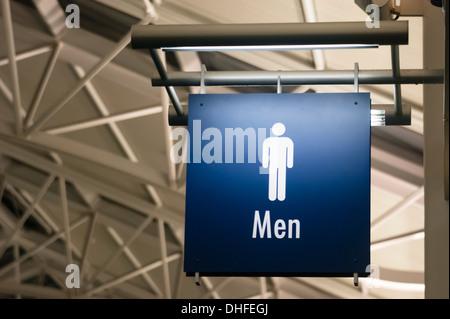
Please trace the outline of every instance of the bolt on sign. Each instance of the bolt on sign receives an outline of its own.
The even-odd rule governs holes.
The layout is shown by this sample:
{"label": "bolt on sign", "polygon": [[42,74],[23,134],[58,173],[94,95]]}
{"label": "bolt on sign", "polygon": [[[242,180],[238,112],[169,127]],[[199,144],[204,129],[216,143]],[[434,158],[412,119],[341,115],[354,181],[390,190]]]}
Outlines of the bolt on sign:
{"label": "bolt on sign", "polygon": [[220,276],[351,276],[355,273],[367,277],[366,268],[370,261],[370,93],[324,93],[320,94],[205,94],[191,95],[189,99],[188,131],[178,136],[172,154],[172,159],[187,162],[185,245],[184,271],[189,275]]}

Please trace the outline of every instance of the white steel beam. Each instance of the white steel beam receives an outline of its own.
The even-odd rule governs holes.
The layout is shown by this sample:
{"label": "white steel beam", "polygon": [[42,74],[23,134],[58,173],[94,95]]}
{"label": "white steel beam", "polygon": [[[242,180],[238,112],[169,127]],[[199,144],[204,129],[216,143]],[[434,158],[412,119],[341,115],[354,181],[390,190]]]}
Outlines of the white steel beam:
{"label": "white steel beam", "polygon": [[2,0],[2,8],[4,21],[6,45],[8,51],[9,65],[10,74],[12,82],[13,90],[12,89],[14,105],[16,135],[22,135],[23,131],[22,119],[20,111],[22,107],[21,102],[19,79],[17,65],[17,61],[15,49],[13,29],[13,24],[11,15],[10,0]]}
{"label": "white steel beam", "polygon": [[[161,88],[160,94],[161,96],[161,101],[163,109],[163,114],[162,118],[163,124],[163,136],[165,148],[166,160],[168,167],[168,178],[169,186],[173,188],[176,187],[176,165],[171,159],[170,155],[172,146],[173,146],[172,141],[170,137],[171,133],[171,129],[168,122],[169,112],[169,99],[167,94],[165,88]],[[159,49],[162,63],[165,69],[166,67],[166,61],[164,52]]]}
{"label": "white steel beam", "polygon": [[56,135],[91,128],[101,126],[107,124],[114,123],[127,120],[146,116],[159,113],[163,110],[161,106],[154,106],[138,110],[126,112],[119,114],[115,115],[105,116],[101,118],[90,120],[67,125],[53,128],[46,130],[45,132],[52,135]]}
{"label": "white steel beam", "polygon": [[[86,296],[91,296],[100,292],[106,289],[111,288],[142,274],[150,271],[162,266],[164,264],[160,259],[147,265],[139,269],[133,271],[117,278],[109,282],[90,290],[86,292]],[[167,257],[167,262],[170,262],[180,258],[181,254],[180,253],[176,253]]]}
{"label": "white steel beam", "polygon": [[29,206],[18,222],[15,228],[9,238],[7,239],[5,244],[0,249],[0,256],[2,256],[6,250],[11,244],[20,231],[22,227],[34,209],[35,205],[38,204],[45,194],[55,178],[55,174],[51,174],[42,186],[39,192],[36,196],[33,201]]}
{"label": "white steel beam", "polygon": [[[49,215],[42,207],[39,203],[35,206],[35,210],[45,222],[51,229],[54,232],[59,232],[60,228],[53,220]],[[32,202],[33,198],[28,192],[22,189],[18,192],[18,193],[16,197],[20,200],[20,196],[28,202],[28,204]]]}
{"label": "white steel beam", "polygon": [[[53,229],[52,228],[47,222],[45,219],[40,216],[38,209],[39,204],[36,204],[34,209],[31,214],[36,220],[44,229],[47,234],[51,233]],[[25,207],[27,207],[31,204],[32,200],[32,199],[29,201],[24,198],[24,196],[13,187],[9,185],[8,186],[8,190],[17,200],[20,203]]]}
{"label": "white steel beam", "polygon": [[14,103],[14,99],[13,94],[9,88],[1,78],[0,79],[0,90],[11,105],[15,104]]}
{"label": "white steel beam", "polygon": [[[17,265],[21,263],[30,257],[34,255],[51,244],[58,239],[64,234],[64,230],[58,233],[53,235],[43,242],[35,246],[29,250],[17,260],[8,264],[2,268],[0,268],[0,276],[6,273]],[[85,222],[89,220],[89,216],[83,216],[76,221],[70,225],[69,229],[72,230],[80,226]]]}
{"label": "white steel beam", "polygon": [[65,178],[60,176],[59,177],[59,187],[61,200],[61,204],[63,219],[63,224],[65,236],[66,257],[68,265],[73,263],[72,250],[71,246],[72,246],[70,234],[70,223],[67,198],[66,185]]}
{"label": "white steel beam", "polygon": [[24,121],[24,126],[27,127],[32,124],[33,118],[43,96],[45,90],[48,84],[50,78],[52,74],[60,53],[62,47],[62,43],[58,42],[53,50],[52,54],[47,64],[43,75],[41,78],[40,82],[33,98],[31,104]]}
{"label": "white steel beam", "polygon": [[[16,57],[16,61],[20,61],[23,60],[39,55],[49,52],[53,50],[53,47],[50,45],[47,45],[40,47],[29,50],[19,53],[17,53]],[[9,62],[9,58],[5,57],[0,59],[0,67],[8,64]]]}
{"label": "white steel beam", "polygon": [[397,214],[403,211],[424,196],[424,185],[402,200],[383,214],[374,220],[371,224],[371,232],[377,229],[382,225],[388,220]]}
{"label": "white steel beam", "polygon": [[145,10],[147,11],[145,12],[139,8],[126,1],[116,0],[95,0],[95,1],[104,5],[112,8],[121,12],[123,12],[131,16],[138,18],[142,18],[146,13],[151,15],[155,20],[157,17],[156,11]]}
{"label": "white steel beam", "polygon": [[148,216],[141,224],[131,235],[124,244],[121,245],[103,264],[91,277],[88,281],[89,283],[93,283],[97,278],[100,274],[107,270],[110,265],[117,259],[124,250],[126,248],[141,234],[148,225],[152,222],[153,218],[152,216]]}
{"label": "white steel beam", "polygon": [[48,28],[51,33],[57,38],[62,37],[67,29],[65,24],[66,18],[65,14],[63,9],[57,0],[33,0],[34,4]]}
{"label": "white steel beam", "polygon": [[172,295],[170,287],[170,276],[168,266],[167,249],[166,242],[164,225],[164,221],[160,219],[158,221],[158,225],[160,240],[161,257],[163,270],[164,286],[165,298],[167,299],[171,299]]}
{"label": "white steel beam", "polygon": [[413,240],[415,240],[424,239],[425,235],[423,229],[415,231],[414,231],[384,239],[378,240],[372,243],[370,247],[372,251],[381,249],[389,246],[406,242]]}
{"label": "white steel beam", "polygon": [[45,151],[53,151],[100,165],[107,168],[112,169],[121,173],[132,181],[139,183],[146,183],[163,187],[175,195],[182,196],[181,194],[173,190],[167,189],[167,183],[163,173],[147,165],[137,162],[132,162],[125,158],[73,140],[59,136],[55,136],[39,132],[35,134],[27,140],[0,134],[0,139],[7,140],[13,142],[17,145],[27,146]]}
{"label": "white steel beam", "polygon": [[[60,230],[60,227],[54,222],[46,211],[38,204],[36,204],[32,216],[40,223],[43,228],[47,230],[49,235],[52,231],[57,234]],[[33,197],[28,194],[29,193],[22,189],[17,192],[13,187],[8,188],[11,190],[14,196],[26,206],[30,205],[33,201]],[[72,253],[78,258],[80,258],[82,254],[80,252],[75,246],[71,245]],[[16,177],[10,176],[11,181],[16,180]],[[62,238],[66,241],[65,233]]]}
{"label": "white steel beam", "polygon": [[[142,273],[141,276],[142,276],[144,280],[149,286],[157,295],[162,297],[164,295],[163,294],[151,277],[150,277],[148,273]],[[128,247],[124,247],[123,251],[125,255],[135,268],[138,269],[142,268],[142,265],[137,258],[131,251]],[[112,237],[115,242],[119,247],[124,245],[123,239],[120,236],[114,229],[110,227],[106,227],[106,229],[110,236]]]}
{"label": "white steel beam", "polygon": [[157,207],[153,204],[136,196],[130,194],[120,190],[106,183],[101,182],[97,179],[87,176],[67,167],[55,164],[55,163],[15,145],[6,142],[0,139],[0,153],[16,159],[33,167],[49,172],[53,172],[57,175],[65,176],[66,179],[76,184],[80,184],[96,190],[103,196],[135,210],[147,216],[151,215],[156,218],[160,218],[173,225],[182,227],[184,224],[184,217],[181,213],[162,207]]}
{"label": "white steel beam", "polygon": [[[20,284],[21,282],[21,273],[20,266],[18,263],[14,269],[14,280],[16,284]],[[17,261],[19,259],[20,255],[19,248],[20,248],[18,244],[16,243],[15,242],[13,249],[13,256],[15,261]],[[21,299],[21,298],[20,294],[16,294],[15,297],[17,299]]]}
{"label": "white steel beam", "polygon": [[0,175],[0,204],[6,187],[6,176]]}
{"label": "white steel beam", "polygon": [[[315,6],[314,1],[310,0],[301,0],[301,5],[303,10],[305,21],[308,23],[316,23],[317,21]],[[318,70],[324,70],[326,67],[324,54],[323,50],[312,50],[312,52],[315,68]]]}
{"label": "white steel beam", "polygon": [[87,258],[89,251],[89,249],[91,246],[92,239],[94,232],[98,215],[98,212],[94,212],[92,216],[87,234],[84,245],[83,252],[80,265],[80,281],[84,282],[83,280],[86,276],[85,266],[87,265],[86,260],[87,262]]}
{"label": "white steel beam", "polygon": [[[29,135],[38,129],[46,122],[57,112],[70,100],[93,78],[109,64],[131,41],[131,31],[129,31],[116,45],[113,49],[96,64],[80,81],[56,103],[45,112],[42,117],[38,119],[35,123],[26,130],[24,134]],[[146,16],[141,22],[141,24],[147,24],[152,21],[152,16]],[[7,0],[2,1],[7,2]]]}
{"label": "white steel beam", "polygon": [[[208,296],[212,296],[215,299],[220,299],[220,296],[217,291],[221,289],[227,285],[233,278],[229,277],[227,278],[226,278],[221,282],[217,285],[211,289],[208,289],[207,293],[205,293],[202,297],[202,299],[206,299],[210,297]],[[202,278],[202,280],[204,279],[206,278]]]}
{"label": "white steel beam", "polygon": [[[138,159],[124,135],[118,126],[115,122],[109,122],[108,125],[113,135],[121,147],[126,156],[134,163],[139,163]],[[89,80],[86,84],[86,88],[95,105],[100,113],[105,117],[110,115],[109,109],[107,107],[104,103],[100,95],[92,83]],[[162,202],[158,194],[154,188],[152,184],[146,184],[146,189],[149,194],[157,206],[162,206]],[[77,66],[72,66],[77,75],[81,78],[85,77],[85,72],[81,67]]]}

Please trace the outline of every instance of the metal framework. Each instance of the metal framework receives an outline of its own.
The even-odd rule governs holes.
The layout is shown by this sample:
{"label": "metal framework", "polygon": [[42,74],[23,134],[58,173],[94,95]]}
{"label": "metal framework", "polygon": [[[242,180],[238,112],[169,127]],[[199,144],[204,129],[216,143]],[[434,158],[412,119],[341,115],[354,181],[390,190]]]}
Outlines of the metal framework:
{"label": "metal framework", "polygon": [[[26,209],[20,218],[13,218],[4,206],[0,207],[0,259],[9,248],[13,253],[13,259],[0,269],[0,293],[39,298],[68,298],[75,297],[64,285],[65,272],[62,266],[74,262],[80,265],[83,290],[77,297],[132,296],[146,298],[180,298],[183,279],[181,265],[183,245],[182,236],[173,243],[172,234],[179,234],[184,224],[183,214],[175,210],[159,194],[165,191],[173,201],[183,197],[177,189],[180,185],[183,163],[177,167],[171,162],[169,154],[171,143],[167,120],[169,104],[165,93],[160,104],[118,114],[112,114],[92,80],[109,66],[115,66],[114,60],[131,42],[134,47],[148,48],[161,77],[152,79],[153,86],[163,86],[177,111],[177,120],[185,113],[173,87],[179,86],[201,86],[201,72],[167,73],[164,59],[156,49],[167,46],[194,45],[224,45],[224,38],[229,45],[322,44],[369,44],[392,45],[393,70],[359,70],[358,84],[379,84],[442,83],[443,70],[400,70],[396,45],[407,44],[407,22],[383,22],[380,29],[369,32],[359,23],[325,23],[313,25],[286,24],[269,27],[263,25],[146,26],[157,18],[157,9],[147,0],[143,0],[141,8],[128,1],[96,1],[141,19],[141,26],[135,26],[106,54],[97,60],[89,70],[70,62],[78,82],[43,112],[39,112],[51,79],[57,69],[57,61],[69,60],[67,50],[75,49],[62,38],[56,38],[55,45],[44,45],[17,54],[14,44],[13,22],[9,0],[2,0],[2,16],[6,33],[5,41],[8,57],[0,59],[0,66],[8,66],[11,77],[11,88],[0,78],[0,90],[6,97],[14,112],[14,131],[0,127],[0,154],[5,161],[46,174],[45,181],[39,186],[24,179],[13,169],[0,166],[0,199],[8,192]],[[204,86],[276,85],[279,80],[281,85],[354,84],[354,71],[312,71],[204,72]],[[162,176],[141,162],[118,122],[161,113],[164,115],[163,125],[165,142],[164,155],[168,170],[167,176]],[[58,154],[107,168],[144,187],[151,200],[146,200],[86,174],[81,173],[60,159]],[[83,89],[88,94],[101,117],[42,130],[43,126]],[[125,159],[57,135],[93,128],[106,125],[123,152]],[[17,62],[51,52],[28,108],[24,108],[17,66]],[[345,282],[327,281],[328,285],[306,279],[288,278],[284,283],[297,285],[318,291],[327,296],[368,297],[367,292],[353,289]],[[156,226],[157,249],[159,257],[149,263],[140,260],[132,243],[142,236],[150,237],[146,230],[153,222]],[[239,279],[257,289],[248,297],[271,298],[280,296],[280,281],[276,278]],[[106,232],[115,246],[102,265],[96,266],[90,262],[95,237],[102,232]],[[111,201],[128,208],[143,219],[138,226],[133,227],[109,216],[105,203]],[[230,277],[219,281],[204,277],[202,281],[203,298],[227,297],[223,289],[239,281]],[[402,200],[372,224],[377,227],[421,198],[424,192],[421,188]],[[23,283],[38,273],[48,275],[59,285],[59,289]],[[133,270],[119,275],[110,273],[108,268],[122,256],[132,265]],[[32,216],[48,233],[45,238],[22,226]],[[417,239],[417,234],[407,233],[403,236],[376,241],[377,249],[382,249],[382,244]],[[78,189],[79,196],[94,199],[86,207],[72,197],[71,185]],[[74,245],[74,232],[83,230],[84,243],[79,248]],[[60,215],[56,218],[47,207],[48,202],[59,208]],[[130,280],[140,276],[145,283],[145,288],[133,284]],[[180,266],[175,277],[172,264],[180,261]],[[401,91],[395,93],[397,105],[401,105]],[[162,282],[157,280],[154,270],[161,270]],[[61,239],[62,245],[57,249],[52,249]],[[127,228],[127,236],[122,235],[121,228]],[[53,260],[50,265],[41,260]],[[93,55],[85,52],[86,59]],[[50,186],[56,181],[55,190]],[[32,29],[29,34],[37,34]]]}
{"label": "metal framework", "polygon": [[[416,83],[443,83],[443,70],[408,70],[400,71],[399,45],[408,44],[408,22],[381,21],[380,28],[368,29],[364,22],[316,23],[257,24],[175,25],[141,25],[132,27],[131,42],[134,49],[148,49],[158,71],[160,79],[152,79],[153,86],[164,86],[171,100],[178,118],[169,118],[170,125],[187,125],[187,118],[173,86],[198,86],[202,84],[206,86],[247,86],[282,85],[338,85],[355,83],[368,84],[394,84],[394,113],[385,125],[410,125],[411,114],[404,115],[401,93],[401,84]],[[310,46],[340,46],[357,45],[361,47],[368,45],[391,45],[392,71],[375,70],[358,72],[358,78],[350,71],[314,71],[298,72],[294,71],[276,72],[259,71],[247,72],[228,72],[182,73],[168,74],[161,61],[157,52],[160,48],[167,51],[238,50],[294,50],[303,45]]]}

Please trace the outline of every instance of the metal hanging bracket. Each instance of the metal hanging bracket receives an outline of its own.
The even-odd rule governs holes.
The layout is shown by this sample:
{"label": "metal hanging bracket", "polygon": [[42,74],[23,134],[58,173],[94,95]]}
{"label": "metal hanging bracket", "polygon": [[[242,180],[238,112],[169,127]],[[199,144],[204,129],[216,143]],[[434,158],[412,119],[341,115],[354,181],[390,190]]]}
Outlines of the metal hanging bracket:
{"label": "metal hanging bracket", "polygon": [[355,62],[354,67],[354,89],[355,93],[359,93],[359,66],[358,62]]}
{"label": "metal hanging bracket", "polygon": [[277,94],[281,94],[282,93],[281,78],[279,75],[277,78]]}
{"label": "metal hanging bracket", "polygon": [[353,280],[354,278],[353,282],[355,287],[358,287],[359,285],[359,280],[358,273],[354,273]]}
{"label": "metal hanging bracket", "polygon": [[[408,44],[408,21],[380,21],[380,28],[367,30],[364,22],[300,24],[265,24],[239,25],[235,24],[225,25],[160,25],[132,26],[131,45],[136,49],[148,48],[160,77],[152,79],[152,86],[164,86],[173,104],[174,114],[169,115],[169,126],[187,126],[187,107],[181,105],[174,89],[177,86],[201,86],[201,92],[205,93],[205,86],[274,86],[274,75],[277,79],[277,92],[281,94],[281,76],[283,80],[283,85],[355,85],[355,92],[359,92],[359,85],[371,85],[394,84],[394,106],[379,105],[378,109],[385,107],[385,125],[411,125],[410,106],[402,104],[401,91],[401,84],[443,83],[444,70],[400,70],[399,55],[399,45]],[[205,75],[206,69],[202,65],[202,72],[167,72],[156,50],[187,50],[198,51],[202,49],[230,50],[237,46],[242,50],[271,46],[270,50],[280,50],[279,46],[324,45],[331,45],[382,45],[391,45],[392,70],[360,70],[356,65],[355,70],[262,71],[209,71],[207,80]],[[337,35],[335,31],[338,24],[341,32]],[[382,110],[373,113],[383,116]],[[236,34],[243,35],[236,38]]]}
{"label": "metal hanging bracket", "polygon": [[195,284],[198,286],[200,286],[200,277],[199,272],[196,272],[195,275]]}
{"label": "metal hanging bracket", "polygon": [[200,87],[200,94],[206,94],[205,81],[206,67],[203,63],[201,66],[201,70]]}

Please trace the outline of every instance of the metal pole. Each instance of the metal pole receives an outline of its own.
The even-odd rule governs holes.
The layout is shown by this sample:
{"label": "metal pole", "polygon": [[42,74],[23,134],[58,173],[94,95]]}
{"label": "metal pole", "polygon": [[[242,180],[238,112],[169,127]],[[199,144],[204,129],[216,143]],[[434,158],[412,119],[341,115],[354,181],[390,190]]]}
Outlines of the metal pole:
{"label": "metal pole", "polygon": [[121,113],[121,114],[106,116],[97,119],[89,120],[73,124],[58,127],[49,129],[44,132],[54,135],[62,134],[75,131],[91,128],[107,124],[114,123],[127,120],[159,113],[163,110],[161,106],[155,106],[153,107],[146,108],[139,110],[133,111]]}
{"label": "metal pole", "polygon": [[[167,80],[167,78],[166,71],[158,53],[156,49],[150,49],[150,54],[153,60],[161,79],[166,80]],[[179,115],[180,116],[184,114],[183,109],[176,93],[173,87],[171,86],[165,86],[168,95],[173,104],[175,110],[178,116]]]}
{"label": "metal pole", "polygon": [[63,225],[65,233],[65,241],[67,264],[72,264],[73,259],[72,256],[71,242],[70,233],[70,224],[68,206],[66,187],[65,178],[61,176],[59,178],[59,186],[61,201],[61,205],[63,217]]}
{"label": "metal pole", "polygon": [[19,81],[17,65],[17,60],[16,56],[14,39],[13,30],[13,24],[11,15],[10,4],[10,0],[2,0],[2,8],[4,20],[5,34],[6,41],[6,45],[8,52],[9,63],[11,79],[12,80],[13,92],[14,110],[15,118],[16,134],[20,136],[23,132],[22,118],[20,113],[21,107],[21,102]]}
{"label": "metal pole", "polygon": [[159,238],[160,240],[161,257],[163,270],[164,285],[165,291],[165,298],[170,299],[171,299],[170,276],[168,267],[167,248],[165,234],[164,221],[160,219],[158,219]]}
{"label": "metal pole", "polygon": [[[354,70],[327,70],[321,71],[314,70],[310,71],[208,71],[205,75],[205,86],[276,86],[278,77],[282,78],[283,82],[283,86],[290,85],[300,86],[303,85],[350,85],[354,84]],[[358,75],[358,79],[359,85],[393,84],[397,83],[406,84],[434,84],[443,83],[444,79],[444,69],[428,69],[426,70],[402,70],[401,77],[394,79],[392,71],[388,70],[359,70]],[[167,74],[167,78],[152,78],[152,86],[200,86],[201,82],[201,72],[172,72]]]}
{"label": "metal pole", "polygon": [[[39,225],[43,227],[45,231],[48,235],[52,233],[52,227],[48,224],[46,220],[40,216],[40,212],[38,210],[38,206],[40,205],[35,205],[35,209],[33,210],[31,214],[33,218],[35,218]],[[24,207],[28,207],[32,201],[27,201],[24,197],[24,196],[19,193],[14,187],[10,186],[9,185],[8,189],[11,193],[18,201],[21,205],[24,205]]]}
{"label": "metal pole", "polygon": [[80,265],[80,278],[82,281],[85,276],[86,272],[84,268],[86,263],[87,258],[89,251],[89,249],[91,246],[92,239],[94,232],[98,215],[98,212],[94,212],[91,218],[91,220],[84,245],[83,252]]}
{"label": "metal pole", "polygon": [[123,205],[128,206],[146,216],[152,215],[156,218],[160,218],[175,226],[180,226],[184,225],[184,216],[170,209],[164,207],[158,208],[148,200],[144,200],[138,197],[118,189],[106,183],[101,182],[97,179],[88,176],[66,167],[58,165],[49,160],[37,155],[11,143],[4,142],[0,138],[0,154],[8,156],[16,159],[31,166],[47,172],[54,172],[55,174],[65,176],[66,179],[74,183],[82,185],[89,185],[89,187],[98,191],[100,195],[120,203]]}
{"label": "metal pole", "polygon": [[11,243],[12,243],[26,221],[31,214],[34,209],[34,207],[38,204],[45,194],[55,178],[55,174],[51,174],[47,179],[36,196],[33,201],[27,209],[26,211],[18,222],[13,232],[10,236],[6,241],[4,245],[0,249],[0,256],[3,256],[4,253]]}
{"label": "metal pole", "polygon": [[[400,76],[400,66],[399,49],[398,45],[392,45],[391,48],[392,71],[392,75],[395,82]],[[401,84],[399,83],[395,83],[393,89],[394,99],[395,111],[395,115],[400,116],[401,116],[403,112],[402,109],[402,105]]]}
{"label": "metal pole", "polygon": [[[164,264],[160,259],[147,265],[115,279],[109,282],[91,290],[86,293],[87,297],[97,293],[109,288],[113,287],[133,278],[140,275],[140,274],[145,273],[162,266]],[[176,253],[167,257],[167,262],[170,262],[179,258],[181,255],[180,253]]]}
{"label": "metal pole", "polygon": [[0,203],[1,203],[5,189],[6,189],[6,176],[0,175],[1,180],[0,183]]}
{"label": "metal pole", "polygon": [[425,235],[424,233],[424,229],[414,231],[404,234],[384,239],[376,241],[372,243],[371,244],[371,251],[377,250],[391,245],[397,244],[416,239],[423,239]]}
{"label": "metal pole", "polygon": [[399,213],[413,204],[418,200],[424,196],[424,186],[420,187],[420,188],[409,195],[393,207],[377,218],[371,223],[371,230],[372,232],[378,228],[383,224],[390,218]]}
{"label": "metal pole", "polygon": [[124,244],[119,247],[114,254],[112,254],[108,260],[102,265],[100,269],[98,269],[96,273],[88,280],[89,283],[93,283],[98,276],[103,272],[118,258],[125,248],[131,244],[144,230],[150,223],[153,219],[153,217],[149,216],[144,220],[144,221],[134,232],[127,240]]}
{"label": "metal pole", "polygon": [[[0,269],[0,276],[4,274],[17,265],[21,263],[25,260],[42,250],[55,241],[59,238],[63,236],[65,230],[63,230],[50,237],[42,243],[37,245],[30,250],[29,250],[17,260],[7,265]],[[72,224],[69,229],[72,230],[78,227],[88,220],[89,220],[89,216],[83,216]]]}
{"label": "metal pole", "polygon": [[[131,39],[131,30],[117,43],[115,47],[94,66],[75,86],[54,105],[40,118],[31,126],[26,130],[25,134],[28,135],[37,130],[57,112],[74,96],[93,78],[101,71],[130,43]],[[148,24],[152,19],[152,17],[148,16],[141,21],[142,24]],[[3,0],[6,2],[9,0]]]}
{"label": "metal pole", "polygon": [[233,278],[230,277],[225,279],[217,285],[212,289],[208,290],[201,298],[202,299],[208,299],[211,294],[214,299],[220,299],[220,296],[216,293],[218,292],[216,291],[221,289],[229,283]]}
{"label": "metal pole", "polygon": [[27,127],[31,124],[32,120],[43,96],[43,94],[47,86],[49,80],[57,61],[62,47],[62,43],[58,42],[54,49],[46,67],[45,72],[41,80],[34,96],[30,107],[24,121],[24,126]]}
{"label": "metal pole", "polygon": [[[108,122],[107,124],[123,151],[131,162],[138,163],[138,158],[119,127],[115,122]],[[86,88],[95,105],[101,114],[105,117],[110,116],[110,112],[108,108],[103,101],[100,95],[92,83],[89,80],[86,84]],[[153,185],[147,184],[146,183],[145,187],[150,196],[158,207],[162,205],[162,202],[160,197]],[[77,66],[73,66],[73,69],[80,79],[85,77],[85,71],[81,67]]]}
{"label": "metal pole", "polygon": [[[16,61],[19,61],[32,57],[42,54],[46,53],[53,50],[53,47],[49,45],[48,45],[43,46],[38,48],[25,51],[16,55]],[[3,66],[8,64],[10,59],[6,58],[2,58],[1,60],[0,58],[0,66]]]}
{"label": "metal pole", "polygon": [[253,46],[264,45],[268,46],[285,45],[317,45],[374,44],[382,45],[403,44],[408,44],[408,21],[380,21],[380,28],[367,29],[365,22],[334,22],[312,23],[286,23],[264,24],[211,24],[189,25],[137,25],[132,27],[132,46],[136,49],[155,49],[165,47],[204,46]]}
{"label": "metal pole", "polygon": [[[162,292],[160,290],[148,273],[142,273],[141,275],[146,282],[153,291],[159,296],[163,296]],[[142,265],[136,257],[127,246],[124,249],[124,253],[125,255],[135,268],[138,269],[142,268]],[[124,244],[123,240],[119,235],[114,229],[110,227],[106,227],[106,229],[109,234],[113,239],[115,242],[119,247],[123,245]]]}
{"label": "metal pole", "polygon": [[[166,94],[164,92],[161,88],[160,96],[161,94],[161,102],[163,111],[162,115],[163,127],[163,136],[165,147],[165,151],[168,173],[168,181],[170,187],[176,187],[176,165],[171,159],[170,155],[173,144],[170,138],[171,133],[171,129],[168,122],[169,112],[169,101]],[[162,61],[164,68],[166,65],[166,58],[164,53],[162,51]]]}

